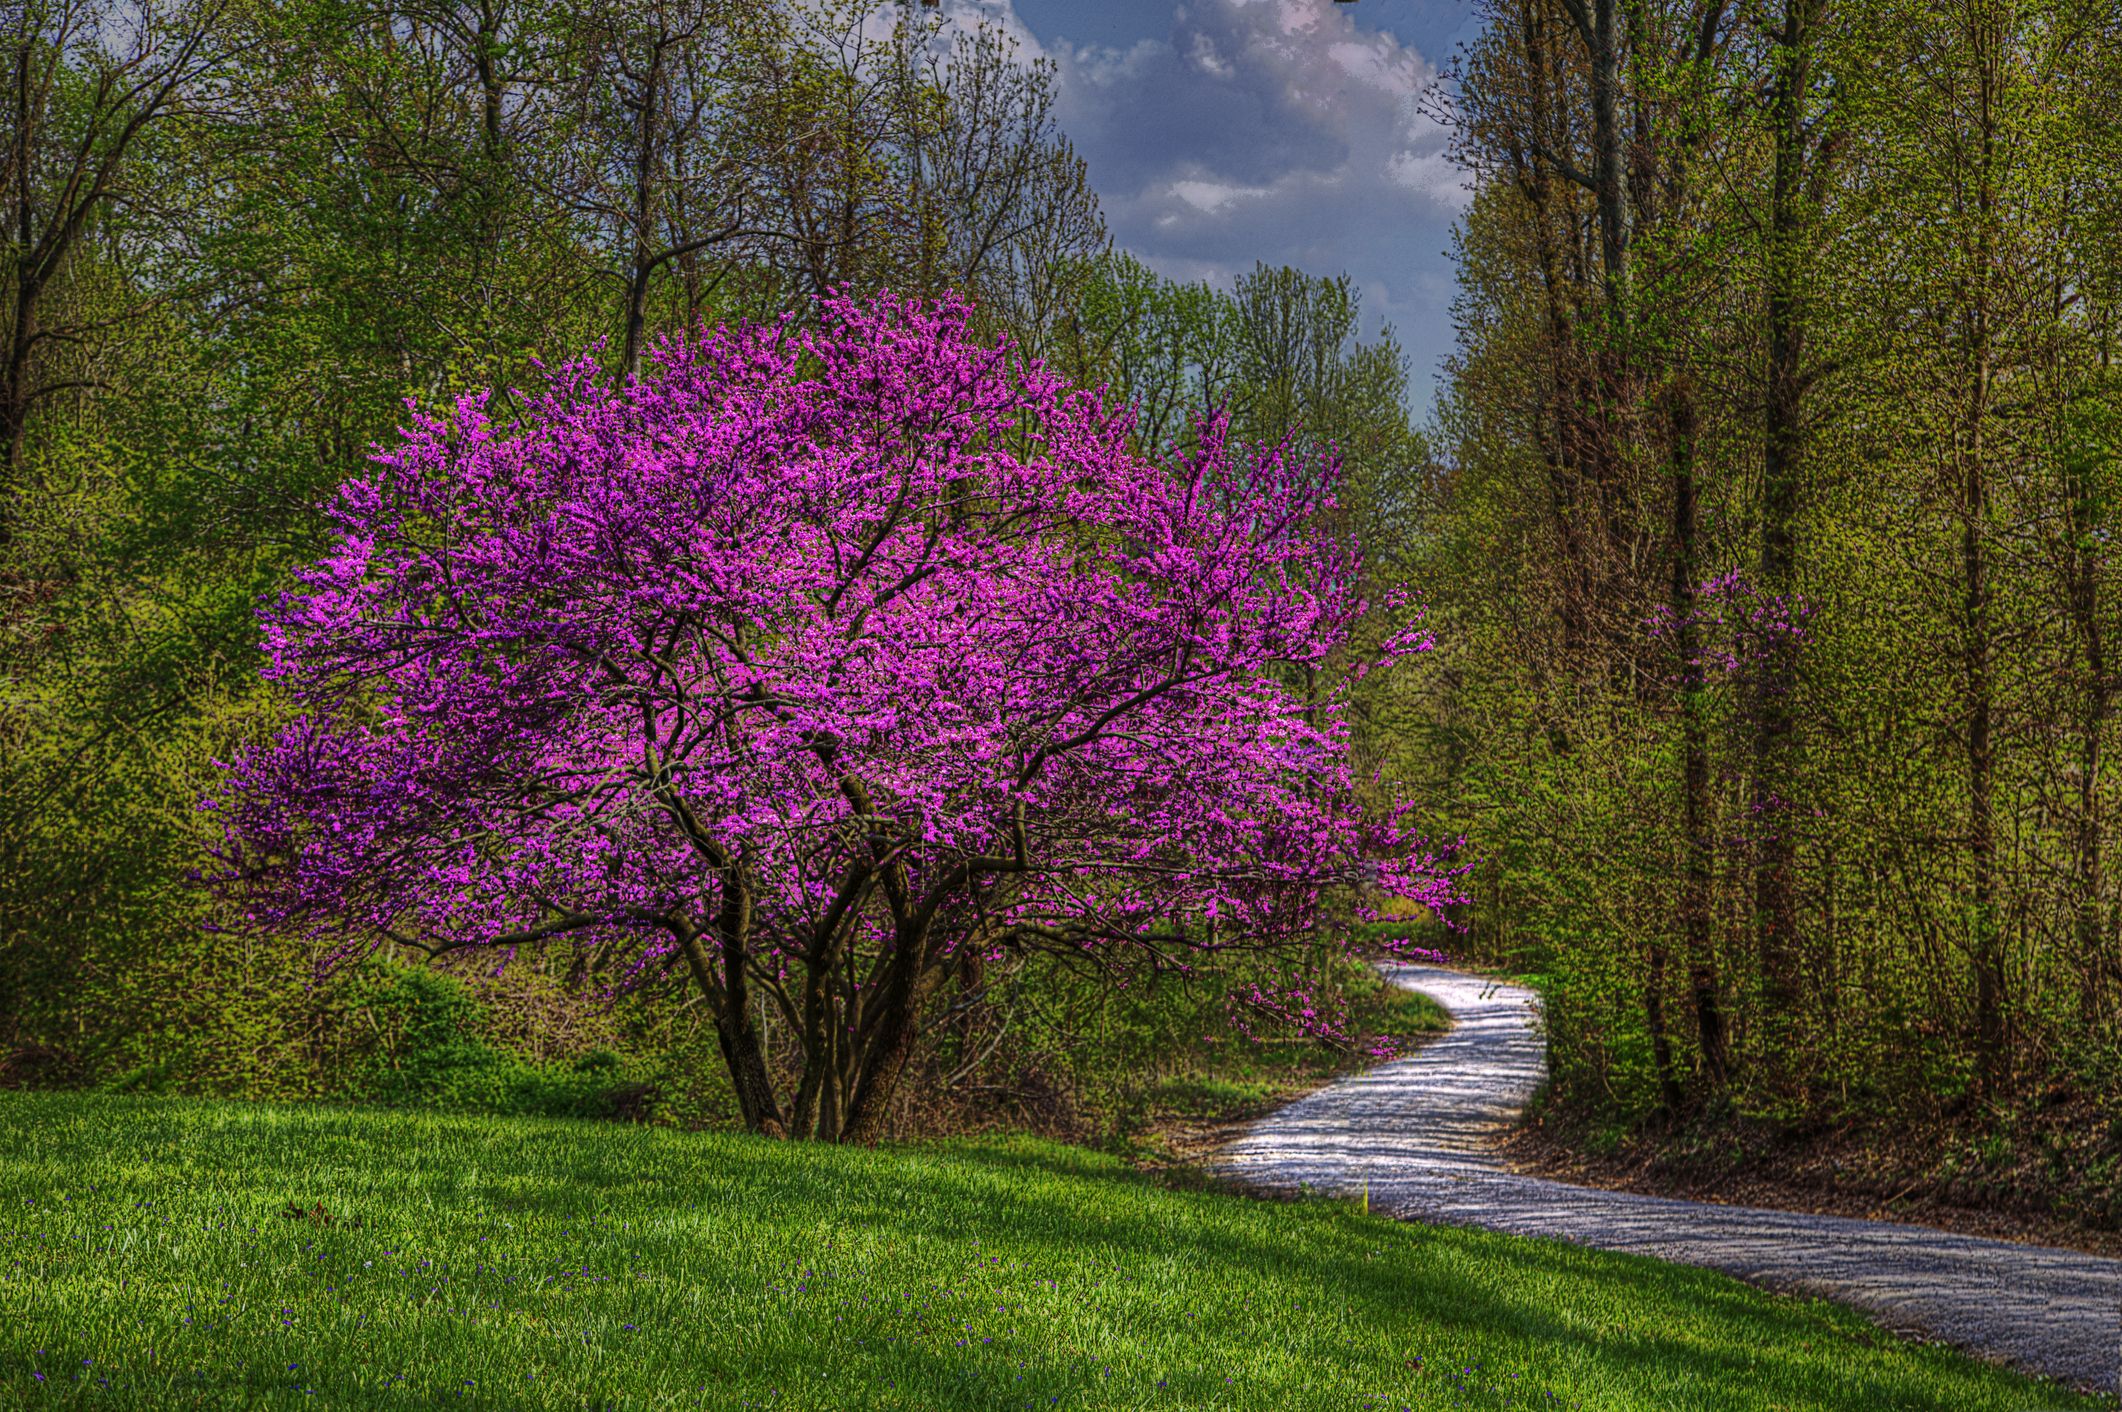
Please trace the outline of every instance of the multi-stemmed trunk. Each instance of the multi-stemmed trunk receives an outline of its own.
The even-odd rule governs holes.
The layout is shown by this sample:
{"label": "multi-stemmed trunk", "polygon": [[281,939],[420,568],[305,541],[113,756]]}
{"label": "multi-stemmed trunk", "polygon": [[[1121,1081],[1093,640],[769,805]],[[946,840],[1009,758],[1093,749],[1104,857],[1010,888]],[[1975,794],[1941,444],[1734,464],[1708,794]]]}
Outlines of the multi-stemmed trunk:
{"label": "multi-stemmed trunk", "polygon": [[800,1067],[792,1100],[783,1105],[751,987],[738,980],[744,968],[740,950],[710,936],[687,952],[697,980],[713,1006],[719,1039],[745,1125],[752,1131],[771,1137],[869,1144],[884,1136],[891,1106],[919,1042],[921,1013],[943,974],[930,937],[911,935],[894,941],[881,966],[881,981],[869,994],[840,984],[841,952],[807,961],[801,966],[803,1011],[798,1050]]}
{"label": "multi-stemmed trunk", "polygon": [[[759,989],[765,958],[755,933],[753,885],[743,865],[710,842],[675,793],[664,796],[682,830],[702,846],[721,900],[711,925],[697,930],[680,918],[670,924],[697,985],[707,999],[743,1121],[752,1132],[789,1139],[873,1143],[884,1136],[891,1106],[918,1046],[924,1009],[960,955],[976,956],[996,935],[978,926],[959,928],[950,922],[950,905],[971,890],[987,904],[1000,904],[1009,896],[1007,879],[1028,867],[1023,821],[1015,822],[1012,856],[962,858],[934,869],[935,878],[918,891],[895,839],[879,836],[847,863],[833,900],[812,924],[806,947],[789,960],[800,986],[792,996],[777,983]],[[783,1104],[761,1015],[769,998],[795,1041],[798,1072],[792,1098]],[[874,955],[864,956],[854,943],[865,915],[886,918],[887,933]],[[841,783],[856,818],[869,819],[877,812],[867,788],[850,776]]]}

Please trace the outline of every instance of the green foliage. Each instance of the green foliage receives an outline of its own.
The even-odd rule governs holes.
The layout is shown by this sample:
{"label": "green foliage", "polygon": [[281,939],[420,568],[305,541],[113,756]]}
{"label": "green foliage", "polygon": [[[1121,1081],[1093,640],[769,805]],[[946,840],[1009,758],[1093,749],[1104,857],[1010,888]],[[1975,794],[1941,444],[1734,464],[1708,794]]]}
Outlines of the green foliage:
{"label": "green foliage", "polygon": [[[930,1107],[909,1104],[896,1125],[901,1134],[927,1134],[1003,1125],[1067,1140],[1126,1150],[1165,1114],[1228,1120],[1256,1115],[1281,1100],[1372,1062],[1368,1043],[1385,1038],[1404,1046],[1449,1026],[1435,1002],[1389,985],[1338,947],[1323,946],[1292,975],[1242,951],[1201,958],[1188,974],[1164,973],[1148,984],[1118,988],[1051,957],[1031,957],[1013,970],[986,975],[981,992],[944,1001],[931,1028],[930,1075],[913,1089],[939,1096]],[[1280,985],[1298,979],[1324,1013],[1345,1013],[1353,1044],[1331,1048],[1269,1020],[1239,1028],[1247,1014],[1232,1003],[1255,982]],[[1228,1107],[1209,1101],[1218,1093],[1234,1098]]]}
{"label": "green foliage", "polygon": [[1895,1341],[1846,1309],[1757,1291],[1703,1271],[1539,1241],[1373,1219],[1348,1202],[1264,1202],[1163,1188],[1108,1157],[1026,1140],[870,1151],[560,1122],[33,1094],[0,1103],[0,1234],[12,1261],[0,1288],[0,1401],[11,1406],[145,1408],[457,1406],[538,1409],[767,1406],[989,1412],[998,1407],[1276,1409],[1582,1406],[1617,1412],[1862,1407],[1934,1412],[2111,1407],[1942,1350]]}
{"label": "green foliage", "polygon": [[496,1047],[483,1037],[484,1014],[470,988],[455,976],[424,969],[377,964],[366,969],[340,997],[344,1022],[372,1036],[361,1058],[350,1067],[340,1095],[356,1101],[440,1111],[557,1117],[645,1116],[648,1087],[630,1076],[622,1059],[609,1049],[592,1049],[572,1062],[534,1063]]}

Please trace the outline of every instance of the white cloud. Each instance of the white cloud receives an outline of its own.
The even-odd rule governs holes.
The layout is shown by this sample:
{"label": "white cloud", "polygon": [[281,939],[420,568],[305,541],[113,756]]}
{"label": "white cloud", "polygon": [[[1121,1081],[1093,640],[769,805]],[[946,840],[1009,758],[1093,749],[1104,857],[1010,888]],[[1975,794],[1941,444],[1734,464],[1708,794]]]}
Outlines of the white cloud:
{"label": "white cloud", "polygon": [[1214,38],[1205,32],[1195,31],[1189,37],[1186,53],[1194,68],[1216,79],[1229,79],[1235,75],[1235,68],[1218,53]]}
{"label": "white cloud", "polygon": [[1395,183],[1426,195],[1456,211],[1463,210],[1472,194],[1465,184],[1466,175],[1443,150],[1427,153],[1404,151],[1394,155],[1386,164],[1387,174]]}
{"label": "white cloud", "polygon": [[1233,202],[1242,199],[1255,199],[1272,195],[1270,188],[1239,186],[1216,181],[1180,180],[1171,184],[1170,193],[1189,206],[1206,214],[1217,214]]}
{"label": "white cloud", "polygon": [[1155,40],[1142,40],[1124,50],[1096,44],[1070,48],[1072,71],[1077,81],[1100,89],[1141,79],[1157,61],[1170,53],[1168,44]]}

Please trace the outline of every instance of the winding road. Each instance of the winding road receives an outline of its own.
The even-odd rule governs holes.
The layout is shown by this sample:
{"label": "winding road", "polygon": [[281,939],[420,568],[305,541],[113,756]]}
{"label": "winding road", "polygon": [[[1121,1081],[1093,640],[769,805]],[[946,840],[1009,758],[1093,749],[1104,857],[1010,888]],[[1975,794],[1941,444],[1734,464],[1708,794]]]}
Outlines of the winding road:
{"label": "winding road", "polygon": [[1895,1331],[1943,1341],[2079,1385],[2114,1391],[2122,1361],[2122,1262],[2064,1250],[1963,1236],[1913,1225],[1721,1205],[1586,1188],[1509,1171],[1486,1140],[1522,1108],[1544,1076],[1536,997],[1528,990],[1434,966],[1388,967],[1393,982],[1433,996],[1451,1015],[1455,1027],[1413,1055],[1340,1081],[1265,1118],[1219,1156],[1219,1169],[1235,1179],[1270,1189],[1352,1194],[1368,1186],[1371,1209],[1400,1218],[1470,1225],[1713,1268],[1773,1289],[1818,1295],[1857,1307]]}

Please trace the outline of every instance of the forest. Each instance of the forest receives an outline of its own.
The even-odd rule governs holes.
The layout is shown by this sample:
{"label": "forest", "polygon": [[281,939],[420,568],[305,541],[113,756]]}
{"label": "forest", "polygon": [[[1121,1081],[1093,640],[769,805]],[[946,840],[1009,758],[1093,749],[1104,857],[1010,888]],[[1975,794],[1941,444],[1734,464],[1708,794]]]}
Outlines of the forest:
{"label": "forest", "polygon": [[2118,399],[2122,17],[2108,4],[1648,4],[1559,0],[1495,7],[1454,88],[1460,156],[1480,183],[1461,235],[1460,349],[1437,421],[1437,470],[1410,516],[1446,662],[1401,702],[1379,740],[1482,844],[1470,926],[1475,947],[1548,971],[1549,1036],[1562,1106],[1606,1124],[1737,1111],[1789,1126],[1952,1120],[1999,1132],[2067,1112],[2053,1142],[2113,1144],[2122,1015],[2122,937],[2113,864]]}
{"label": "forest", "polygon": [[[32,6],[16,18],[7,198],[10,358],[5,376],[6,763],[0,767],[0,893],[11,901],[0,964],[5,1083],[731,1123],[739,1116],[701,999],[661,972],[614,1004],[622,957],[561,943],[506,961],[425,967],[402,945],[326,976],[299,938],[236,927],[203,882],[218,835],[201,802],[221,790],[225,764],[295,714],[289,693],[261,679],[260,613],[331,541],[326,502],[422,409],[490,388],[495,416],[521,415],[585,349],[615,381],[640,373],[668,335],[785,317],[807,327],[834,293],[967,300],[975,330],[1135,408],[1139,444],[1190,443],[1213,408],[1239,441],[1275,437],[1302,419],[1308,447],[1339,446],[1352,476],[1379,479],[1420,460],[1395,343],[1357,337],[1358,305],[1346,280],[1263,266],[1226,291],[1170,282],[1111,246],[1083,165],[1054,121],[1052,72],[985,27],[945,44],[932,17],[878,18],[867,5],[664,4]],[[1050,959],[1014,958],[939,1001],[925,1063],[940,1112],[897,1114],[902,1129],[1010,1120],[1065,1133],[1107,1131],[1167,1072],[1166,1049],[1218,1041],[1229,997],[1214,985],[1125,994]],[[774,1062],[794,1062],[798,1033],[765,1017]],[[1351,976],[1320,960],[1337,994]]]}
{"label": "forest", "polygon": [[[257,608],[326,544],[322,504],[421,406],[489,387],[504,412],[589,346],[623,380],[666,335],[749,318],[808,320],[833,291],[968,298],[977,328],[1136,408],[1140,445],[1189,447],[1212,410],[1241,438],[1297,437],[1342,457],[1374,587],[1409,585],[1438,647],[1357,697],[1364,772],[1413,793],[1432,837],[1464,839],[1466,898],[1423,944],[1537,980],[1546,1003],[1554,1108],[1598,1138],[1740,1121],[1796,1132],[1861,1121],[2122,1146],[2122,887],[2113,853],[2122,578],[2109,543],[2121,525],[2122,14],[2100,0],[1532,0],[1484,5],[1482,30],[1433,92],[1472,194],[1458,233],[1458,346],[1434,408],[1408,406],[1405,356],[1335,273],[1262,266],[1223,287],[1167,280],[1109,240],[1089,172],[1055,119],[1053,77],[990,30],[944,46],[921,14],[766,0],[367,2],[363,0],[26,0],[8,18],[10,139],[0,160],[0,673],[0,1083],[243,1096],[501,1104],[721,1124],[734,1112],[701,1016],[679,987],[602,1005],[597,956],[558,948],[493,972],[378,963],[319,981],[299,946],[213,928],[200,810],[224,760],[288,711],[259,673]],[[994,1105],[1048,1128],[1220,1021],[1213,986],[1116,997],[1030,957],[938,999],[929,1063],[968,1096],[939,1123],[986,1121]]]}

